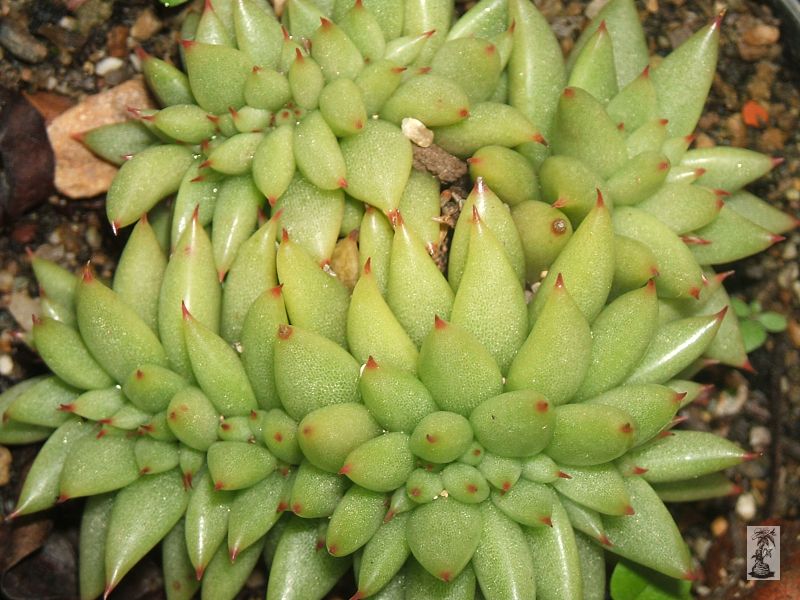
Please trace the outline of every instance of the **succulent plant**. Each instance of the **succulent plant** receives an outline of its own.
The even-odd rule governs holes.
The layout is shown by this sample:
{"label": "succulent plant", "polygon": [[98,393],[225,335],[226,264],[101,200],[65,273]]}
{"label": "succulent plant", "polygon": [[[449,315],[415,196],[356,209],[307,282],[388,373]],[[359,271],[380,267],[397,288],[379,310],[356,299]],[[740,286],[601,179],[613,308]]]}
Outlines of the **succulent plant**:
{"label": "succulent plant", "polygon": [[[122,166],[108,194],[107,214],[115,231],[135,223],[110,289],[87,269],[79,277],[34,256],[44,315],[34,325],[33,342],[53,374],[28,380],[0,395],[0,443],[46,441],[31,469],[12,518],[86,496],[80,547],[81,597],[107,596],[141,558],[160,542],[168,598],[233,598],[263,554],[270,566],[267,599],[320,599],[353,564],[358,588],[353,598],[603,598],[607,551],[676,578],[693,578],[692,557],[664,503],[727,495],[737,488],[721,471],[756,456],[711,433],[673,430],[678,410],[704,391],[688,379],[708,360],[749,367],[722,280],[712,267],[763,250],[796,222],[740,188],[774,167],[776,160],[741,148],[688,149],[715,70],[719,18],[661,61],[649,59],[635,8],[629,0],[612,0],[585,31],[567,63],[546,21],[529,0],[482,0],[452,25],[453,1],[288,0],[280,21],[262,0],[212,0],[200,15],[189,14],[181,34],[185,72],[141,51],[144,75],[163,109],[134,111],[136,120],[87,132],[82,139],[93,151]],[[467,161],[474,183],[448,242],[440,231],[440,181],[413,166],[415,145],[431,135],[436,146]],[[446,277],[429,253],[449,244]]]}

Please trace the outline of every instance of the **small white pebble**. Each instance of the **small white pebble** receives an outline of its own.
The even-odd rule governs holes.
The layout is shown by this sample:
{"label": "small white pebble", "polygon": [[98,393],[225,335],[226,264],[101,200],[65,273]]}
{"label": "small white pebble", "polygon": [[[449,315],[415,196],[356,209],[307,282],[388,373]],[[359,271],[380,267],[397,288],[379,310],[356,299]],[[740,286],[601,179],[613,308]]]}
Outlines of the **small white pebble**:
{"label": "small white pebble", "polygon": [[707,556],[712,544],[711,540],[705,538],[701,538],[694,542],[693,547],[695,554],[700,560],[704,560]]}
{"label": "small white pebble", "polygon": [[13,361],[10,356],[6,354],[2,354],[0,357],[0,375],[4,376],[8,376],[12,373],[14,365]]}
{"label": "small white pebble", "polygon": [[755,499],[751,493],[744,493],[737,498],[736,507],[736,513],[741,519],[747,522],[751,521],[755,517],[757,509]]}
{"label": "small white pebble", "polygon": [[432,131],[425,126],[422,122],[414,118],[407,117],[402,120],[401,129],[405,137],[420,147],[426,148],[430,146],[433,142],[434,135]]}
{"label": "small white pebble", "polygon": [[131,53],[128,58],[131,64],[136,72],[141,72],[142,68],[141,61],[135,53]]}
{"label": "small white pebble", "polygon": [[78,25],[77,20],[73,17],[69,16],[65,16],[60,19],[58,23],[59,27],[69,31],[75,31]]}
{"label": "small white pebble", "polygon": [[749,439],[749,445],[755,450],[761,452],[771,444],[771,433],[769,429],[763,426],[754,426],[750,432]]}
{"label": "small white pebble", "polygon": [[95,68],[95,73],[99,76],[104,76],[109,73],[122,67],[124,63],[120,58],[114,57],[107,57],[98,62]]}

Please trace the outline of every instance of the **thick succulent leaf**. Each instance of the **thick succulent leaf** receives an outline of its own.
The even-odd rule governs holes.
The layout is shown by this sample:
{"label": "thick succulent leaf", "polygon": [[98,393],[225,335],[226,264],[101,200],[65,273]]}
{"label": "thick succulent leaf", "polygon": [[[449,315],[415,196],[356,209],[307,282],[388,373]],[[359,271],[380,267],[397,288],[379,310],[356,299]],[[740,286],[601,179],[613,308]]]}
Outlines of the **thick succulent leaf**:
{"label": "thick succulent leaf", "polygon": [[407,522],[410,517],[409,513],[395,515],[382,525],[367,543],[362,554],[357,575],[358,590],[364,597],[369,596],[381,590],[384,595],[387,587],[392,587],[392,582],[401,570],[410,553],[406,537]]}
{"label": "thick succulent leaf", "polygon": [[446,582],[452,582],[470,561],[481,539],[483,518],[480,510],[476,505],[465,504],[444,496],[437,499],[414,510],[409,520],[407,528],[407,540],[412,554],[431,575]]}
{"label": "thick succulent leaf", "polygon": [[568,600],[577,600],[583,598],[583,584],[580,561],[574,533],[567,514],[558,501],[553,504],[552,527],[541,527],[524,529],[537,568],[535,572],[537,595]]}
{"label": "thick succulent leaf", "polygon": [[502,245],[489,228],[480,218],[477,207],[475,208],[466,263],[453,304],[451,316],[453,323],[461,326],[472,333],[491,354],[502,372],[506,371],[525,340],[528,332],[528,318],[523,289]]}
{"label": "thick succulent leaf", "polygon": [[526,0],[510,0],[508,8],[510,21],[515,23],[511,56],[508,64],[509,78],[509,103],[522,112],[528,119],[537,124],[545,138],[549,140],[559,95],[565,83],[566,77],[562,51],[546,20],[533,3]]}
{"label": "thick succulent leaf", "polygon": [[606,576],[606,563],[603,549],[588,539],[586,535],[579,531],[575,531],[575,536],[580,562],[584,594],[584,600],[601,600],[605,599]]}
{"label": "thick succulent leaf", "polygon": [[[160,338],[164,344],[171,368],[183,377],[191,379],[193,375],[184,337],[182,305],[189,310],[193,317],[212,331],[218,331],[221,296],[221,292],[210,239],[196,216],[181,235],[167,265],[160,294],[158,320]],[[154,363],[165,366],[162,362],[155,360],[139,360],[140,363]]]}
{"label": "thick succulent leaf", "polygon": [[649,56],[647,45],[635,3],[630,0],[615,0],[607,3],[595,16],[581,35],[572,50],[567,65],[571,69],[584,45],[589,41],[596,30],[604,23],[608,30],[613,43],[615,64],[618,84],[621,89],[638,76],[648,64]]}
{"label": "thick succulent leaf", "polygon": [[[693,569],[689,551],[669,512],[647,482],[638,477],[632,477],[625,480],[634,510],[634,515],[602,517],[608,537],[612,544],[606,548],[617,554],[674,578],[691,578]],[[648,532],[646,536],[641,535],[643,531]]]}
{"label": "thick succulent leaf", "polygon": [[592,322],[603,308],[609,293],[614,273],[614,237],[611,225],[610,211],[598,195],[598,201],[574,233],[561,253],[551,266],[547,276],[543,281],[535,298],[529,306],[529,315],[533,324],[543,310],[549,296],[556,287],[556,279],[560,276],[570,295],[588,322]]}
{"label": "thick succulent leaf", "polygon": [[[114,541],[106,546],[106,590],[113,589],[126,573],[173,528],[186,509],[189,495],[184,488],[181,475],[177,469],[160,474],[144,477],[119,492],[115,497],[108,524],[108,539]],[[147,515],[148,527],[141,527],[142,515]]]}
{"label": "thick succulent leaf", "polygon": [[326,405],[358,401],[358,391],[359,365],[355,359],[337,344],[313,332],[301,328],[281,325],[275,345],[274,363],[276,376],[275,380],[277,391],[285,409],[293,418],[300,419],[313,410]]}
{"label": "thick succulent leaf", "polygon": [[481,505],[483,528],[480,542],[472,559],[472,566],[484,596],[519,600],[536,597],[535,572],[536,568],[525,536],[519,525],[507,517],[490,503],[486,502]]}
{"label": "thick succulent leaf", "polygon": [[669,120],[667,127],[669,136],[684,136],[692,133],[702,112],[716,69],[719,40],[720,17],[704,28],[698,31],[661,62],[653,71],[651,75],[658,99],[660,116]]}
{"label": "thick succulent leaf", "polygon": [[[590,364],[592,348],[592,337],[590,327],[580,308],[566,288],[560,274],[554,287],[532,327],[530,333],[509,367],[505,387],[509,390],[534,389],[555,405],[565,404],[575,394],[582,382]],[[549,283],[546,278],[541,287]]]}
{"label": "thick succulent leaf", "polygon": [[319,550],[319,542],[324,543],[324,534],[315,520],[294,518],[288,522],[280,537],[270,569],[266,600],[321,600],[350,567],[351,559],[347,557],[335,557]]}
{"label": "thick succulent leaf", "polygon": [[106,211],[109,222],[116,229],[132,224],[153,207],[161,199],[177,191],[184,174],[191,164],[193,159],[191,151],[182,146],[172,144],[154,146],[143,151],[124,163],[119,174],[114,180],[107,194]]}
{"label": "thick succulent leaf", "polygon": [[59,481],[62,469],[69,453],[78,440],[90,432],[91,426],[78,418],[66,422],[53,432],[36,457],[26,477],[16,506],[13,512],[13,516],[28,514],[54,506],[59,494]]}
{"label": "thick succulent leaf", "polygon": [[672,432],[628,453],[620,462],[620,468],[624,471],[630,471],[636,467],[647,470],[642,475],[645,480],[654,483],[677,481],[709,474],[739,464],[756,456],[745,452],[734,443],[706,432],[680,430]]}

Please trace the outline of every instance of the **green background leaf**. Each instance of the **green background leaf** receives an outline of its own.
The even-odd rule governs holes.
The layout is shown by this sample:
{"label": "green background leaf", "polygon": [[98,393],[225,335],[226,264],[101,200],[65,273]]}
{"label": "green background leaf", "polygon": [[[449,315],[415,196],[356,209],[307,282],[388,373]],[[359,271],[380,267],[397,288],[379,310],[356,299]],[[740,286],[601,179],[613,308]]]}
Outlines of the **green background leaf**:
{"label": "green background leaf", "polygon": [[625,561],[620,561],[616,566],[612,574],[610,582],[610,592],[613,600],[690,600],[691,582],[671,578],[639,565]]}

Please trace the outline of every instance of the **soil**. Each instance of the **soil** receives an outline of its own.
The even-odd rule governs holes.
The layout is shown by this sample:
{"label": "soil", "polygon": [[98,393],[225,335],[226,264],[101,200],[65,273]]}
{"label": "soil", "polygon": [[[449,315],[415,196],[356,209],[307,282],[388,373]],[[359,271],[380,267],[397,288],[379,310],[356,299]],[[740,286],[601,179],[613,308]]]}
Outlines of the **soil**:
{"label": "soil", "polygon": [[[138,63],[132,50],[139,44],[155,56],[177,58],[175,29],[183,9],[165,9],[152,0],[0,0],[0,283],[0,389],[46,369],[25,341],[38,292],[26,253],[28,248],[73,270],[90,260],[101,277],[109,278],[125,240],[113,236],[103,215],[103,196],[73,201],[53,191],[51,155],[43,124],[82,97],[109,88],[135,75]],[[725,283],[731,294],[787,316],[788,330],[770,336],[765,345],[751,354],[753,373],[713,366],[701,372],[698,379],[715,385],[716,390],[684,412],[687,420],[683,427],[717,432],[763,455],[730,473],[743,490],[738,497],[671,507],[702,569],[692,591],[697,598],[791,598],[800,595],[800,525],[800,268],[797,261],[800,233],[796,232],[759,256],[722,268],[736,271]],[[768,5],[748,0],[730,0],[723,25],[719,68],[707,109],[699,125],[696,146],[719,144],[749,147],[786,160],[750,190],[797,217],[800,213],[800,69],[783,42],[790,38]],[[70,598],[76,595],[77,528],[81,502],[71,502],[55,511],[22,519],[12,526],[0,523],[0,599]],[[664,55],[724,8],[721,4],[691,0],[648,0],[639,4],[652,52]],[[746,526],[768,522],[783,526],[783,587],[745,583]],[[589,3],[543,0],[539,3],[568,52],[589,17],[598,11],[602,0]],[[0,445],[0,514],[9,513],[37,448],[17,446],[10,451]],[[158,556],[148,557],[114,594],[115,598],[162,598]],[[265,573],[256,571],[239,597],[263,597]],[[758,104],[755,118],[745,109],[748,100]]]}

